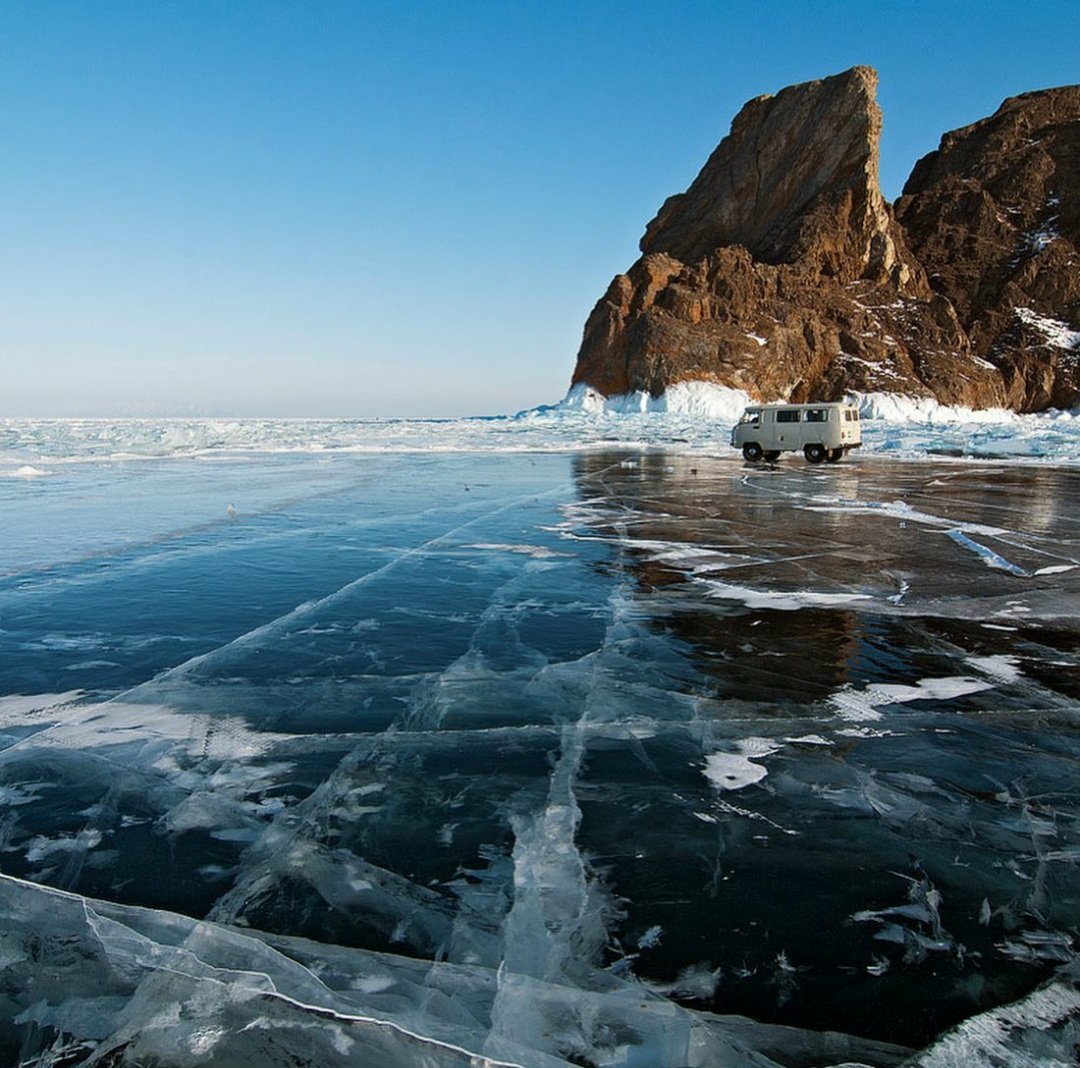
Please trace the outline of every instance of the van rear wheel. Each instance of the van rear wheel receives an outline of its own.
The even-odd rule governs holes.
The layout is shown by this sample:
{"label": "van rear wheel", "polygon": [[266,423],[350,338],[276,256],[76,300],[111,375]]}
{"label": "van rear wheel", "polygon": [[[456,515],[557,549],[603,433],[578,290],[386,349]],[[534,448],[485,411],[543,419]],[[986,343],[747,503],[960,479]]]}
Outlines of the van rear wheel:
{"label": "van rear wheel", "polygon": [[826,457],[826,451],[823,445],[819,444],[807,444],[804,449],[804,455],[807,461],[813,464],[821,463]]}
{"label": "van rear wheel", "polygon": [[838,462],[842,459],[844,451],[842,448],[836,448],[828,451],[828,453],[826,458],[829,463],[834,463]]}
{"label": "van rear wheel", "polygon": [[742,446],[742,453],[745,460],[755,462],[760,461],[763,455],[763,451],[759,443],[755,442],[748,442]]}

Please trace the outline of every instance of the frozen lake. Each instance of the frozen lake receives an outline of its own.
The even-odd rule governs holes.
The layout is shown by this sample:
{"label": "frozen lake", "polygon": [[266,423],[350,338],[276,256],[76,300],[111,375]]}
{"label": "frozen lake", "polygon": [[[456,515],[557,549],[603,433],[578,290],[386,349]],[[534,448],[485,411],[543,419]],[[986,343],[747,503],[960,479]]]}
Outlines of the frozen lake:
{"label": "frozen lake", "polygon": [[937,461],[896,463],[883,450],[829,467],[748,465],[720,451],[645,449],[593,441],[587,451],[177,453],[173,442],[152,460],[67,448],[60,464],[20,441],[0,493],[0,1064],[696,1066],[1067,1064],[1080,1033],[1076,954],[1080,847],[1080,467]]}

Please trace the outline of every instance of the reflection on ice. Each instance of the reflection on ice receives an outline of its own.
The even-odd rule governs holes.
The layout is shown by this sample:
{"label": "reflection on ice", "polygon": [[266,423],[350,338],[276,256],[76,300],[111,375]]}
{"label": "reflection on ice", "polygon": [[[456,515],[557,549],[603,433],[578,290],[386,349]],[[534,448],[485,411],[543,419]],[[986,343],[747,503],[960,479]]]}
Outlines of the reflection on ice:
{"label": "reflection on ice", "polygon": [[[767,470],[665,454],[594,453],[578,457],[337,458],[321,492],[214,525],[21,570],[0,581],[0,684],[0,959],[4,960],[0,1060],[13,1064],[770,1065],[997,1063],[993,1057],[1067,1059],[1077,1031],[1076,927],[1080,914],[1076,715],[1077,476],[1068,472],[864,464]],[[302,456],[275,471],[299,485],[317,461]],[[155,489],[151,473],[139,499],[176,491],[174,471]]]}

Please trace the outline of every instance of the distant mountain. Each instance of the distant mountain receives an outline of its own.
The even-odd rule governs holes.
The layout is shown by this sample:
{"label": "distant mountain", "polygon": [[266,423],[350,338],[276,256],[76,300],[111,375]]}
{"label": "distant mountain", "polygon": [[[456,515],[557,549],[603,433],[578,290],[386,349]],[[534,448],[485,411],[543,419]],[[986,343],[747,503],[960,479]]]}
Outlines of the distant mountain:
{"label": "distant mountain", "polygon": [[938,150],[919,161],[894,210],[881,195],[878,172],[881,113],[875,99],[877,75],[870,67],[858,68],[748,101],[687,192],[670,197],[646,228],[638,262],[614,280],[587,320],[573,380],[609,396],[639,391],[658,396],[676,382],[705,381],[741,389],[760,399],[833,400],[850,391],[900,393],[978,408],[1006,406],[1022,412],[1080,405],[1080,85],[1008,99],[993,117],[945,135]]}

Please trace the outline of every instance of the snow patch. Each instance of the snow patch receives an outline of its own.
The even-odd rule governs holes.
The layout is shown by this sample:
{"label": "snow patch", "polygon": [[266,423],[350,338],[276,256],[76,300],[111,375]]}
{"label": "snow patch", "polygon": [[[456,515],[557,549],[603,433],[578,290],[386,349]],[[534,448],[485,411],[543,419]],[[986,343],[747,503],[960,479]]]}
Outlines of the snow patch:
{"label": "snow patch", "polygon": [[0,471],[0,477],[4,477],[27,480],[50,476],[53,472],[31,465],[23,465],[14,470],[6,471]]}
{"label": "snow patch", "polygon": [[980,672],[1000,683],[1010,683],[1018,680],[1023,676],[1018,657],[1006,655],[974,656],[967,658],[966,662]]}
{"label": "snow patch", "polygon": [[807,590],[784,591],[759,589],[712,580],[699,579],[708,587],[707,596],[719,599],[728,599],[738,601],[750,608],[769,609],[784,611],[795,611],[810,607],[830,607],[846,605],[871,599],[870,595],[850,592],[822,592]]}
{"label": "snow patch", "polygon": [[[924,678],[913,685],[885,683],[877,683],[860,690],[846,687],[833,694],[828,703],[833,713],[845,721],[857,723],[882,719],[881,707],[925,700],[947,701],[993,688],[994,682],[965,676]],[[990,669],[985,671],[987,675],[993,677]],[[1012,681],[997,678],[995,681]]]}
{"label": "snow patch", "polygon": [[1080,331],[1074,331],[1065,323],[1040,314],[1029,308],[1018,307],[1014,310],[1021,322],[1036,329],[1045,337],[1048,344],[1054,347],[1065,349],[1080,349]]}
{"label": "snow patch", "polygon": [[707,755],[704,775],[718,789],[726,791],[738,790],[758,782],[767,777],[768,769],[757,761],[780,750],[783,746],[769,739],[752,737],[736,742],[737,752],[718,752]]}
{"label": "snow patch", "polygon": [[571,554],[550,549],[546,547],[526,544],[490,543],[474,543],[462,546],[462,548],[485,551],[500,551],[529,556],[535,559],[546,559],[571,556]]}

